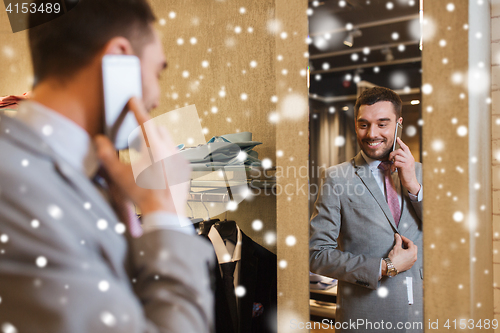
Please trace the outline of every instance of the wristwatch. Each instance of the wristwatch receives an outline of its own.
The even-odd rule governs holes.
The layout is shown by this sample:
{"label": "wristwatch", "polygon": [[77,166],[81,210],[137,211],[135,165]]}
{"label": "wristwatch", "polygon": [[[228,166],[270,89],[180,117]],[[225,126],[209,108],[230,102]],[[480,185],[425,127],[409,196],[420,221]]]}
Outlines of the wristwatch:
{"label": "wristwatch", "polygon": [[386,261],[387,267],[387,276],[392,277],[396,276],[398,273],[398,271],[392,262],[389,258],[384,258],[385,263]]}

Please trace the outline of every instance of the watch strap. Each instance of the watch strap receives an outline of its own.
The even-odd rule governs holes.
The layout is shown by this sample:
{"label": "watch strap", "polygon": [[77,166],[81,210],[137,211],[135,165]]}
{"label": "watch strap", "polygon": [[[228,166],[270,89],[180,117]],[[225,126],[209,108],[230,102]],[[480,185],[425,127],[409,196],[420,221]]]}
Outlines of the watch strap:
{"label": "watch strap", "polygon": [[398,271],[392,262],[389,258],[384,258],[385,263],[386,261],[387,267],[387,276],[392,277],[398,274]]}

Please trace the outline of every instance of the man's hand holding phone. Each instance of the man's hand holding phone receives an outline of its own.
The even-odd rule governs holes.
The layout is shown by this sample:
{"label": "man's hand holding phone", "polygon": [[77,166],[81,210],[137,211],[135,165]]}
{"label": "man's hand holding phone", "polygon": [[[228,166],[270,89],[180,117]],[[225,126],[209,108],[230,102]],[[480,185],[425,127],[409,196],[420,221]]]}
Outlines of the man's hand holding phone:
{"label": "man's hand holding phone", "polygon": [[397,167],[398,171],[399,177],[403,186],[413,195],[417,195],[419,191],[421,186],[418,182],[415,171],[415,160],[408,146],[398,137],[396,139],[398,144],[400,145],[400,148],[390,153],[389,158],[393,163],[390,170],[394,172]]}
{"label": "man's hand holding phone", "polygon": [[[169,174],[166,175],[166,189],[147,189],[139,187],[136,183],[131,166],[120,162],[113,143],[104,135],[98,135],[95,139],[98,156],[111,179],[130,201],[136,204],[144,215],[152,212],[161,211],[183,216],[185,216],[182,203],[175,205],[172,193],[168,184]],[[168,151],[172,156],[176,154],[177,149],[165,129],[157,126],[148,126],[147,137],[147,144],[149,148],[151,142],[157,142],[156,146],[160,146]],[[141,127],[151,119],[140,99],[134,97],[129,100],[128,107],[133,112],[138,123]],[[185,183],[189,184],[189,173],[190,167],[189,163],[181,158],[175,157],[175,163],[180,164],[168,169],[181,170],[176,176],[177,179],[179,173],[185,178]],[[179,196],[185,205],[188,189],[181,185],[181,193],[174,193],[179,201]],[[182,180],[176,179],[176,184],[182,184]],[[176,191],[179,191],[179,185],[176,185]],[[147,147],[142,147],[146,152]],[[181,172],[186,169],[188,172]]]}

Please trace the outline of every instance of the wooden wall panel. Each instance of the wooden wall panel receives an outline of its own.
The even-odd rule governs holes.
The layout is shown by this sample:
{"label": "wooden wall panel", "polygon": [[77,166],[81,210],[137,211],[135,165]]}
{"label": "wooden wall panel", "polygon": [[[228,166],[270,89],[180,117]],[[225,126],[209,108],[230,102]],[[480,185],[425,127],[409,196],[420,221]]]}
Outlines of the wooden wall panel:
{"label": "wooden wall panel", "polygon": [[[439,329],[444,331],[443,325],[448,319],[453,329],[453,320],[472,319],[476,324],[479,319],[493,320],[492,241],[490,203],[489,156],[489,145],[490,135],[488,122],[489,106],[487,99],[489,95],[488,70],[480,70],[489,66],[489,45],[484,46],[481,41],[489,38],[488,19],[484,20],[483,15],[489,12],[488,2],[473,1],[456,3],[453,11],[448,11],[444,2],[424,1],[424,21],[433,33],[424,35],[422,60],[423,68],[423,106],[424,224],[424,326],[430,333],[429,322],[439,321]],[[465,79],[462,83],[452,79],[455,73],[461,73]],[[446,40],[446,47],[439,46],[440,40]],[[468,74],[471,79],[467,85]]]}

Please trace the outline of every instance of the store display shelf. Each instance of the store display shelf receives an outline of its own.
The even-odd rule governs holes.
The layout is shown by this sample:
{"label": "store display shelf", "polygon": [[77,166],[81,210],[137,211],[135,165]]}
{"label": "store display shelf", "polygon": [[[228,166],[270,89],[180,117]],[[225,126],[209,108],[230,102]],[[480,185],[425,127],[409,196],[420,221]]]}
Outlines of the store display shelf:
{"label": "store display shelf", "polygon": [[[228,166],[219,168],[211,167],[207,167],[204,169],[199,168],[193,169],[193,178],[191,181],[191,189],[195,188],[212,189],[233,187],[240,186],[248,186],[251,188],[257,188],[261,189],[268,188],[273,188],[276,184],[276,177],[270,174],[276,171],[276,168],[265,169],[261,167],[239,166]],[[245,174],[241,174],[244,170]]]}
{"label": "store display shelf", "polygon": [[336,296],[337,294],[337,286],[335,286],[331,288],[326,290],[319,290],[311,289],[310,292],[313,293],[325,295]]}
{"label": "store display shelf", "polygon": [[227,192],[223,193],[213,192],[192,192],[189,194],[188,201],[191,202],[205,202],[224,203],[229,202],[230,197],[229,196]]}
{"label": "store display shelf", "polygon": [[223,188],[248,185],[249,187],[258,188],[270,188],[276,185],[276,180],[266,180],[248,179],[245,181],[237,181],[231,180],[227,181],[223,180],[191,180],[191,188]]}
{"label": "store display shelf", "polygon": [[336,304],[324,302],[319,301],[310,299],[310,315],[324,318],[335,319],[336,311]]}

